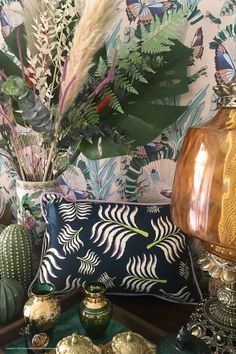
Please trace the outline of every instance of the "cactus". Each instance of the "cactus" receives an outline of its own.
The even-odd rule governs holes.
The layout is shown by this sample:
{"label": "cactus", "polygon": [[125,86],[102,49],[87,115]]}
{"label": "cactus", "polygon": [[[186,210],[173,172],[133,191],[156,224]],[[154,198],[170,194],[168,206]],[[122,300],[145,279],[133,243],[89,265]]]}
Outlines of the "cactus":
{"label": "cactus", "polygon": [[25,299],[24,292],[22,285],[16,280],[12,279],[0,279],[0,300],[1,298],[0,305],[0,324],[4,323],[14,318],[21,311],[22,311]]}
{"label": "cactus", "polygon": [[0,224],[0,235],[1,233],[6,227],[6,225]]}
{"label": "cactus", "polygon": [[26,292],[32,279],[32,243],[30,234],[24,226],[19,224],[14,224],[8,226],[4,229],[0,235],[0,274],[2,278],[9,278],[17,280],[22,284]]}

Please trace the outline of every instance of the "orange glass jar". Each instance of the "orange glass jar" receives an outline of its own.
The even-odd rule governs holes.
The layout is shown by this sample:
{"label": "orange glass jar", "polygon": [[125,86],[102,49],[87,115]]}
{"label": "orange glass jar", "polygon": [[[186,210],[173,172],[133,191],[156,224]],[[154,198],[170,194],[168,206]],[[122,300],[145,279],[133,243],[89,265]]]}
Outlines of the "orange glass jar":
{"label": "orange glass jar", "polygon": [[185,232],[202,240],[206,249],[210,252],[228,260],[236,261],[236,83],[229,86],[218,86],[214,89],[221,97],[221,108],[212,120],[198,127],[193,127],[188,130],[183,145],[177,164],[171,201],[172,207],[171,209],[173,221]]}

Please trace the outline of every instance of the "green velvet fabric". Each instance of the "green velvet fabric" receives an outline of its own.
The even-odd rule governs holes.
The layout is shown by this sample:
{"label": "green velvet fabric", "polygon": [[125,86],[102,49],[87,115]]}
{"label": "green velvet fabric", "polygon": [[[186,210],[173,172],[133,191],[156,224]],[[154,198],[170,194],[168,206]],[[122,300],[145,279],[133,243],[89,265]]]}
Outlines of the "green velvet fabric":
{"label": "green velvet fabric", "polygon": [[[58,323],[55,328],[53,333],[53,337],[48,346],[52,349],[55,348],[56,344],[63,338],[72,334],[73,333],[77,333],[85,336],[85,333],[80,322],[78,315],[78,305],[63,313],[60,318]],[[117,322],[112,319],[106,332],[106,336],[98,341],[94,341],[94,343],[99,344],[104,344],[109,342],[115,334],[123,332],[128,330],[126,328]],[[27,350],[25,348],[25,341],[23,336],[7,345],[5,349],[6,354],[11,353],[23,354],[27,354]]]}

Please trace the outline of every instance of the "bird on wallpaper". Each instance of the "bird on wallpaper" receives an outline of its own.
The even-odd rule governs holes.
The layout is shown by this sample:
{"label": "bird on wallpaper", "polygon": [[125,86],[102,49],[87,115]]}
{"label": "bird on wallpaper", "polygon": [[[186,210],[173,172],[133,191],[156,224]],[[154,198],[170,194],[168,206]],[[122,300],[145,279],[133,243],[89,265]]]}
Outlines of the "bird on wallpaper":
{"label": "bird on wallpaper", "polygon": [[218,44],[215,51],[215,65],[216,69],[215,78],[218,85],[232,83],[236,78],[236,69],[235,64],[230,55],[223,44]]}
{"label": "bird on wallpaper", "polygon": [[0,6],[0,15],[1,31],[4,38],[5,38],[10,34],[11,30],[11,26],[8,18],[2,6]]}
{"label": "bird on wallpaper", "polygon": [[151,22],[154,16],[162,14],[175,6],[171,1],[155,1],[152,3],[147,4],[147,1],[139,0],[126,0],[127,7],[126,10],[127,15],[130,22],[130,23],[137,20],[135,19],[138,19],[138,23],[143,23],[141,24],[147,25]]}
{"label": "bird on wallpaper", "polygon": [[193,49],[193,53],[189,60],[188,64],[189,66],[194,65],[195,61],[195,59],[201,59],[203,54],[204,49],[203,44],[203,32],[202,27],[199,27],[195,33],[194,36],[193,40],[191,44],[191,48]]}
{"label": "bird on wallpaper", "polygon": [[74,202],[81,199],[85,199],[88,197],[88,193],[85,191],[78,190],[74,189],[70,186],[70,183],[66,180],[64,176],[62,175],[59,180],[60,185],[59,187],[60,191],[64,196],[64,197],[70,201]]}

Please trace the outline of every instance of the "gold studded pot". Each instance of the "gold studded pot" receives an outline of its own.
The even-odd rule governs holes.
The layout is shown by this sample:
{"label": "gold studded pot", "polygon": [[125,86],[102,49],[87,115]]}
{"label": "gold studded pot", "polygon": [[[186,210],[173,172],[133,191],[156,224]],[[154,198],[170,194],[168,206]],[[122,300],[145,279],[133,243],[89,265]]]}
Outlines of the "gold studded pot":
{"label": "gold studded pot", "polygon": [[104,295],[106,288],[104,284],[99,282],[91,282],[86,284],[84,288],[86,295],[80,304],[79,309],[79,315],[81,323],[89,337],[98,339],[103,337],[110,321],[112,316],[112,307],[108,299]]}
{"label": "gold studded pot", "polygon": [[57,344],[55,353],[58,354],[102,354],[102,350],[97,346],[92,343],[91,339],[85,336],[79,335],[74,333],[70,336],[64,338]]}
{"label": "gold studded pot", "polygon": [[120,333],[113,337],[111,344],[111,347],[114,353],[119,354],[155,354],[156,352],[156,346],[148,342],[145,338],[138,334],[130,331],[128,332]]}
{"label": "gold studded pot", "polygon": [[52,330],[56,324],[60,316],[61,308],[58,300],[54,297],[54,293],[55,289],[54,285],[45,283],[41,283],[33,285],[30,298],[27,301],[24,306],[23,312],[24,316],[25,322],[32,324],[37,331],[42,332],[48,332]]}

